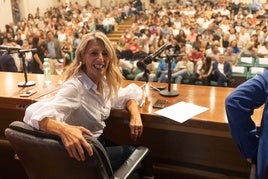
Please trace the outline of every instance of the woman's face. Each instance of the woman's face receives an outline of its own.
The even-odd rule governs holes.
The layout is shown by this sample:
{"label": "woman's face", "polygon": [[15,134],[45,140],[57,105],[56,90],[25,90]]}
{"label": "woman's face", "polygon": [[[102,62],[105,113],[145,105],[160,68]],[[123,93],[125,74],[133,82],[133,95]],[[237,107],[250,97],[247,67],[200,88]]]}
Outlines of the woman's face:
{"label": "woman's face", "polygon": [[97,41],[93,40],[94,41],[90,41],[86,48],[88,48],[87,49],[84,53],[82,60],[83,65],[86,67],[85,72],[90,78],[93,82],[97,84],[105,75],[109,64],[109,60],[108,51],[106,50],[104,45],[103,42],[102,42],[98,40]]}

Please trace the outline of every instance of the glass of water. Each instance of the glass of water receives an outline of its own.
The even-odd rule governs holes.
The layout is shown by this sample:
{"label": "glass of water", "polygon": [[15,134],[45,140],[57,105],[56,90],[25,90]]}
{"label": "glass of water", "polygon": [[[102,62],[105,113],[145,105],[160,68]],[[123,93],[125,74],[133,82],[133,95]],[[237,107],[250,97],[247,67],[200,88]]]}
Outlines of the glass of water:
{"label": "glass of water", "polygon": [[58,61],[57,59],[57,62],[55,66],[55,70],[58,75],[60,76],[60,79],[59,83],[62,84],[62,74],[64,70],[64,60],[63,59],[59,59]]}

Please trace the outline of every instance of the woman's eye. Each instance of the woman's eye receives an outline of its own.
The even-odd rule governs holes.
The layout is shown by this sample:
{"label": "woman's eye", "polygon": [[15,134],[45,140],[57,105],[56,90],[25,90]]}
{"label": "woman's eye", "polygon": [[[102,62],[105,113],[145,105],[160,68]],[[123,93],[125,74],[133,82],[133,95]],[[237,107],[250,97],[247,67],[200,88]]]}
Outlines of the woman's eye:
{"label": "woman's eye", "polygon": [[108,52],[104,51],[105,52],[101,52],[93,51],[89,53],[90,57],[95,58],[99,57],[100,55],[100,54],[104,57],[108,57]]}
{"label": "woman's eye", "polygon": [[98,57],[99,55],[99,53],[97,52],[91,52],[89,55],[94,58],[94,57]]}
{"label": "woman's eye", "polygon": [[108,55],[108,52],[104,52],[101,54],[105,57],[109,56]]}

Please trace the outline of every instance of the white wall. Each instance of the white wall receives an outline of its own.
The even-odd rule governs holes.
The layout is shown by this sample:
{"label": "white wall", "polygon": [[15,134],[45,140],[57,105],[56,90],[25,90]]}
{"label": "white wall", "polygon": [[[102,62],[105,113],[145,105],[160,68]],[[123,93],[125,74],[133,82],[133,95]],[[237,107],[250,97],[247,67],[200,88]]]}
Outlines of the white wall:
{"label": "white wall", "polygon": [[11,8],[11,4],[10,0],[0,0],[0,23],[1,21],[0,26],[0,30],[2,31],[6,29],[4,28],[6,24],[8,24],[13,21],[12,11]]}

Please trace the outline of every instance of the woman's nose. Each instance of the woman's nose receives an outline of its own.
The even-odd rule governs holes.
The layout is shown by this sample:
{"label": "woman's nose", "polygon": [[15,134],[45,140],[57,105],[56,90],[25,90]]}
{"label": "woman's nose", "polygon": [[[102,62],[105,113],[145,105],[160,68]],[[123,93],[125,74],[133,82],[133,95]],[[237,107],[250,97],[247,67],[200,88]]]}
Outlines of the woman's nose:
{"label": "woman's nose", "polygon": [[98,59],[103,61],[104,59],[104,57],[102,53],[99,53],[98,55]]}

